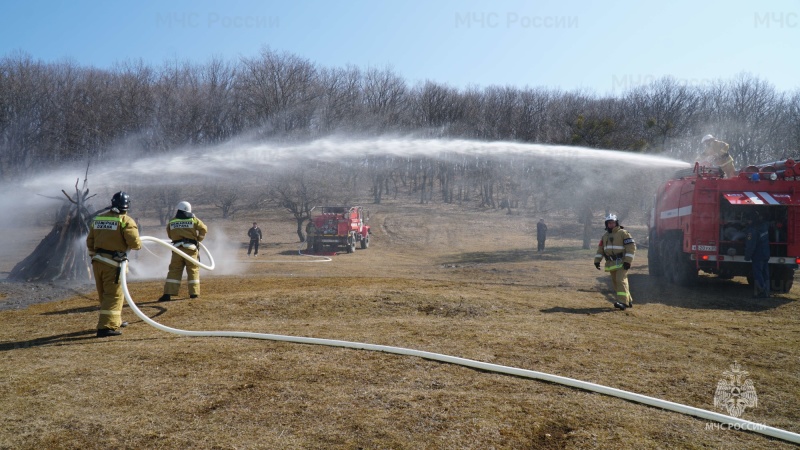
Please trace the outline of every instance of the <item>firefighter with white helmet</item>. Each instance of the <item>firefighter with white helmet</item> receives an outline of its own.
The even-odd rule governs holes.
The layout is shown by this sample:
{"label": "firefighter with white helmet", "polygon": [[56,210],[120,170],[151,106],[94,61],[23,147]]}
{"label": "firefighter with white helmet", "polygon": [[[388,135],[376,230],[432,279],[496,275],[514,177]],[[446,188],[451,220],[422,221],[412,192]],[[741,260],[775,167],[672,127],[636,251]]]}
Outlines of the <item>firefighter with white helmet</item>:
{"label": "firefighter with white helmet", "polygon": [[[206,236],[207,228],[205,224],[191,212],[190,202],[182,201],[177,204],[175,217],[169,221],[166,228],[168,237],[172,240],[172,244],[194,259],[199,260],[200,251],[199,244]],[[173,252],[166,281],[164,287],[164,294],[157,300],[161,302],[171,300],[171,296],[178,294],[184,269],[187,275],[189,298],[199,298],[200,290],[199,267],[181,256]]]}
{"label": "firefighter with white helmet", "polygon": [[100,305],[99,317],[97,327],[97,337],[117,336],[121,334],[119,328],[123,326],[121,315],[124,300],[122,287],[119,283],[120,271],[120,262],[127,260],[128,249],[139,250],[142,245],[137,226],[134,220],[127,215],[130,204],[130,198],[127,193],[120,191],[113,195],[110,209],[94,217],[91,222],[86,242],[89,254],[92,259],[93,274],[95,279]]}
{"label": "firefighter with white helmet", "polygon": [[630,292],[627,274],[635,255],[636,247],[634,240],[628,231],[621,226],[615,214],[610,214],[605,217],[605,233],[600,240],[594,260],[595,267],[600,270],[600,262],[605,258],[605,271],[609,272],[617,300],[613,305],[617,308],[623,310],[634,306]]}
{"label": "firefighter with white helmet", "polygon": [[734,160],[729,153],[729,144],[717,139],[712,134],[707,134],[701,138],[701,146],[703,150],[702,158],[712,165],[720,167],[726,178],[732,178],[735,174]]}

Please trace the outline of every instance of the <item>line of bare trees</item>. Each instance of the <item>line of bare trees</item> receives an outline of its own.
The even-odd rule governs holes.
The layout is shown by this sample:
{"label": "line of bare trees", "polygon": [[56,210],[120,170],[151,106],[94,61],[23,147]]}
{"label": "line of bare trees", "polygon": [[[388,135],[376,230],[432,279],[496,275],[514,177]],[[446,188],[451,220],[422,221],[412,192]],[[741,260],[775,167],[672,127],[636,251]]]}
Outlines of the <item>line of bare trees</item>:
{"label": "line of bare trees", "polygon": [[[119,145],[139,149],[145,154],[163,153],[178,147],[218,143],[244,133],[266,138],[311,138],[342,131],[363,134],[412,131],[418,135],[574,145],[644,152],[665,152],[678,159],[696,154],[698,137],[710,132],[731,143],[732,154],[741,165],[795,155],[800,149],[800,92],[779,92],[769,82],[745,73],[704,86],[686,85],[667,77],[614,96],[601,96],[588,92],[526,87],[494,86],[459,89],[429,80],[412,86],[391,68],[324,67],[296,55],[264,48],[259,55],[231,62],[216,58],[202,64],[171,61],[155,68],[140,62],[123,62],[110,69],[84,68],[71,62],[45,63],[19,52],[0,58],[0,181],[58,164],[101,159]],[[377,178],[375,194],[378,199],[392,187]],[[445,171],[436,174],[446,184],[453,174]]]}

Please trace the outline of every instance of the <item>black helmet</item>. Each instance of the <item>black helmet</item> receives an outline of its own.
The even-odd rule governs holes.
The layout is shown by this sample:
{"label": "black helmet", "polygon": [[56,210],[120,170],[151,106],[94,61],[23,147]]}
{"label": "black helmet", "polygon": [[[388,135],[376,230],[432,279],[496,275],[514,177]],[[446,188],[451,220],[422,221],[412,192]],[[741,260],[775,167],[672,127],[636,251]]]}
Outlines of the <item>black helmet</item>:
{"label": "black helmet", "polygon": [[121,191],[114,194],[111,201],[112,207],[116,208],[121,211],[127,211],[130,206],[130,197],[125,191]]}

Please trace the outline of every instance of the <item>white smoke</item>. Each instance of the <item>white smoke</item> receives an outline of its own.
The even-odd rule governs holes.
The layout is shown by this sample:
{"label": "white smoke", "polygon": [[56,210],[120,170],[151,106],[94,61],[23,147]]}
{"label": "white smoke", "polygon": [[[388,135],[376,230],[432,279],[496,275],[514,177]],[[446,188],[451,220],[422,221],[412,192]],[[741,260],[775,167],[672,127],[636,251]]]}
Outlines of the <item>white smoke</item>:
{"label": "white smoke", "polygon": [[[160,244],[151,242],[144,242],[141,250],[129,252],[129,280],[143,280],[166,279],[172,252]],[[209,226],[209,232],[203,243],[208,249],[215,263],[214,275],[236,275],[244,272],[245,266],[237,261],[236,249],[221,227]],[[145,235],[155,237],[159,239],[166,239],[166,230],[161,233],[146,233]],[[201,251],[201,262],[207,265],[211,262],[208,255],[205,251]],[[186,279],[185,274],[182,278],[182,289],[186,289]],[[201,269],[201,281],[205,271]]]}

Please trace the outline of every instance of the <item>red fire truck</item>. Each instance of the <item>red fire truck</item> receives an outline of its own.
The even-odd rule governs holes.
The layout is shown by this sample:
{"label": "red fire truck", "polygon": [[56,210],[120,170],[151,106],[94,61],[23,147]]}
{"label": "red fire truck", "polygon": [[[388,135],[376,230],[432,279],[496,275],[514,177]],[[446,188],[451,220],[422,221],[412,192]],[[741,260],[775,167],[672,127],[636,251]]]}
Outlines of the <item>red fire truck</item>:
{"label": "red fire truck", "polygon": [[321,208],[321,212],[310,220],[307,226],[307,251],[317,253],[328,251],[336,252],[339,248],[344,248],[348,254],[355,252],[356,243],[360,243],[361,250],[368,248],[370,237],[370,228],[367,224],[370,214],[360,206],[344,207],[337,206],[335,207],[327,206]]}
{"label": "red fire truck", "polygon": [[752,285],[751,264],[744,256],[746,221],[755,211],[769,223],[770,239],[770,256],[769,267],[772,292],[788,292],[792,287],[795,270],[800,262],[800,167],[792,159],[745,167],[733,178],[725,178],[719,167],[706,167],[696,162],[694,168],[680,171],[657,191],[650,221],[648,261],[650,275],[663,277],[676,284],[687,285],[696,280],[699,270],[725,278],[744,275]]}

